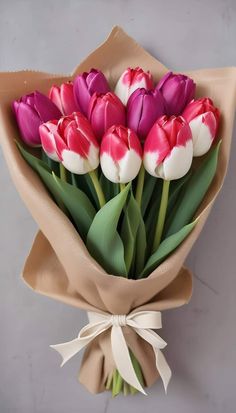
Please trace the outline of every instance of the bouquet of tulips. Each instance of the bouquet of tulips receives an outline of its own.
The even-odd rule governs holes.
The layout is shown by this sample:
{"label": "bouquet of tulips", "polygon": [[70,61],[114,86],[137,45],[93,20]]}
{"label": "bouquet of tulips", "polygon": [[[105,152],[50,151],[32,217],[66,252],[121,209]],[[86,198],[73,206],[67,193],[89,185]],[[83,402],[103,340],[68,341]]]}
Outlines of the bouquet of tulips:
{"label": "bouquet of tulips", "polygon": [[[168,269],[168,262],[178,256],[181,246],[187,245],[186,240],[199,224],[196,213],[204,200],[216,173],[221,140],[218,132],[220,113],[210,96],[196,96],[196,85],[192,78],[183,74],[166,73],[154,81],[151,71],[136,67],[128,67],[115,82],[109,82],[102,70],[92,69],[77,74],[73,80],[52,84],[46,95],[37,90],[14,99],[12,106],[20,133],[16,143],[23,158],[37,174],[53,201],[62,212],[64,219],[71,222],[80,242],[77,272],[68,266],[65,271],[72,274],[71,278],[72,294],[66,286],[63,294],[70,294],[71,304],[88,310],[89,324],[83,328],[75,340],[51,346],[60,353],[65,363],[83,348],[87,347],[81,370],[82,376],[87,375],[86,364],[99,362],[94,357],[97,345],[103,355],[102,370],[103,377],[98,377],[99,384],[86,386],[96,390],[110,389],[113,395],[141,392],[160,375],[166,390],[172,373],[161,350],[166,346],[166,342],[152,330],[161,328],[161,310],[177,306],[186,302],[191,294],[191,276],[181,267],[185,254]],[[51,296],[60,297],[61,289],[56,287],[53,293],[53,277],[50,284]],[[49,249],[38,247],[36,262],[44,253],[47,258]],[[96,279],[96,271],[104,275],[103,283]],[[169,295],[175,303],[167,305]],[[84,253],[90,267],[87,271]],[[88,271],[89,275],[85,278],[80,274]],[[148,372],[144,364],[152,364]],[[167,269],[161,277],[165,264]],[[40,290],[39,283],[33,285]]]}

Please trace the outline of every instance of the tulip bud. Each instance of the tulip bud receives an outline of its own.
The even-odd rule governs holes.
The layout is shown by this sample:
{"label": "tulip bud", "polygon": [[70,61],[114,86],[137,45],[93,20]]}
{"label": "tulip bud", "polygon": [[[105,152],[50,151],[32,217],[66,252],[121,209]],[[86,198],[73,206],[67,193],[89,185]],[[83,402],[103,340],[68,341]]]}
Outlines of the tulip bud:
{"label": "tulip bud", "polygon": [[79,108],[75,100],[73,90],[73,85],[71,82],[67,82],[62,84],[59,86],[53,85],[50,90],[49,93],[49,98],[58,108],[63,115],[70,115],[70,114],[79,110]]}
{"label": "tulip bud", "polygon": [[112,92],[109,92],[105,94],[99,94],[95,93],[92,97],[89,104],[88,113],[88,118],[92,126],[92,128],[98,140],[100,140],[106,131],[113,125],[118,124],[125,125],[125,108],[119,98]]}
{"label": "tulip bud", "polygon": [[134,130],[141,140],[144,141],[154,123],[158,118],[164,114],[164,102],[161,93],[157,90],[148,90],[141,88],[132,93],[128,101],[127,106],[127,126]]}
{"label": "tulip bud", "polygon": [[159,82],[157,86],[158,89],[161,93],[164,99],[165,103],[165,107],[166,115],[170,116],[175,114],[176,116],[181,114],[185,107],[194,97],[196,85],[192,79],[184,75],[180,74],[173,74],[172,72],[168,72]]}
{"label": "tulip bud", "polygon": [[193,147],[191,131],[189,126],[182,117],[177,117],[173,116],[167,119],[167,116],[163,116],[154,124],[146,139],[144,146],[144,159],[143,157],[144,166],[148,173],[153,176],[161,178],[168,181],[178,179],[184,176],[189,170],[192,164],[193,152]]}
{"label": "tulip bud", "polygon": [[40,133],[43,148],[48,155],[50,157],[55,160],[54,154],[55,149],[59,160],[60,160],[66,169],[75,174],[85,174],[97,168],[99,164],[99,146],[88,121],[79,111],[69,116],[64,117],[59,120],[57,124],[53,122],[48,122],[40,126]]}
{"label": "tulip bud", "polygon": [[193,144],[193,155],[195,157],[204,155],[210,148],[212,144],[216,137],[216,134],[219,122],[220,113],[218,109],[214,106],[212,100],[208,98],[201,98],[203,99],[194,100],[188,104],[184,111],[182,115],[184,119],[188,122],[192,132]]}
{"label": "tulip bud", "polygon": [[117,126],[112,126],[104,135],[101,143],[100,154],[100,161],[102,170],[107,179],[115,183],[122,183],[124,184],[134,179],[137,175],[141,166],[142,160],[142,148],[139,140],[136,134],[132,130],[121,125]]}
{"label": "tulip bud", "polygon": [[86,116],[88,112],[88,108],[91,97],[95,92],[104,94],[110,91],[110,88],[106,79],[103,73],[99,70],[91,69],[89,73],[85,72],[75,78],[74,83],[74,93],[75,99],[82,113]]}
{"label": "tulip bud", "polygon": [[119,79],[116,85],[115,89],[115,93],[120,99],[125,106],[130,96],[136,89],[140,88],[144,88],[148,90],[152,89],[154,85],[153,86],[153,81],[151,73],[149,71],[145,72],[139,67],[134,68],[136,69],[127,68],[123,73]]}
{"label": "tulip bud", "polygon": [[42,123],[52,119],[58,119],[62,116],[59,110],[56,106],[49,98],[37,91],[30,94],[22,96],[19,100],[14,101],[12,105],[21,134],[22,140],[27,144],[32,147],[41,145],[41,142],[39,132],[39,127]]}
{"label": "tulip bud", "polygon": [[56,120],[52,120],[40,125],[39,130],[41,141],[42,146],[44,151],[47,155],[50,158],[55,161],[59,162],[61,160],[60,159],[57,153],[56,141],[57,140],[61,139],[58,133],[58,121]]}

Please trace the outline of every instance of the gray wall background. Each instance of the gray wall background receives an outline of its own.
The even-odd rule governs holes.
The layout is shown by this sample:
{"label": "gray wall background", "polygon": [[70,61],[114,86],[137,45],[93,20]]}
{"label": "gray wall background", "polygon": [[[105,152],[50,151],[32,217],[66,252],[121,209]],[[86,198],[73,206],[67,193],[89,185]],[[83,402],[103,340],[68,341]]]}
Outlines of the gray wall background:
{"label": "gray wall background", "polygon": [[[166,398],[160,381],[150,389],[148,397],[141,396],[111,399],[108,393],[95,396],[90,395],[76,380],[81,356],[76,357],[62,369],[59,368],[59,357],[48,348],[49,344],[73,337],[86,321],[85,313],[32,293],[20,280],[20,272],[37,228],[13,186],[0,150],[0,370],[0,413],[82,413],[94,410],[98,413],[135,412],[156,411],[168,413],[233,413],[235,409],[236,334],[235,327],[236,306],[235,235],[236,228],[235,219],[236,204],[235,181],[236,147],[236,130],[234,130],[230,167],[224,186],[201,236],[188,258],[188,265],[194,272],[194,294],[190,304],[183,308],[165,313],[162,335],[169,344],[166,353],[174,374]],[[176,71],[187,69],[236,65],[236,0],[156,0],[93,0],[43,0],[39,1],[19,0],[0,0],[0,70],[40,69],[53,72],[69,72],[91,51],[105,39],[113,25],[118,24],[166,65]]]}

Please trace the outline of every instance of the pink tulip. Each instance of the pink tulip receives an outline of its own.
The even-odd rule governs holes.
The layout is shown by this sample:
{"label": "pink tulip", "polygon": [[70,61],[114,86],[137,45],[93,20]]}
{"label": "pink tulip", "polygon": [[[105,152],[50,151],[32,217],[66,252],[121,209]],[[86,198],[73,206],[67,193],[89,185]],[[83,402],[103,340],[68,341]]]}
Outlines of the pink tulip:
{"label": "pink tulip", "polygon": [[49,157],[55,160],[55,153],[66,169],[75,174],[85,174],[97,168],[99,164],[99,146],[88,121],[79,111],[69,116],[64,117],[59,120],[57,124],[54,122],[48,122],[40,126],[40,134],[43,148]]}
{"label": "pink tulip", "polygon": [[117,126],[113,126],[107,131],[103,137],[100,150],[100,161],[102,170],[107,179],[115,183],[122,183],[124,184],[134,179],[137,175],[141,166],[142,160],[142,148],[139,140],[136,134],[130,129],[122,125]]}
{"label": "pink tulip", "polygon": [[136,69],[127,68],[123,73],[119,79],[116,85],[115,89],[115,93],[120,99],[125,106],[130,96],[136,89],[140,88],[144,88],[147,90],[153,89],[153,81],[151,73],[149,71],[145,72],[139,67],[134,68]]}
{"label": "pink tulip", "polygon": [[144,166],[148,173],[153,176],[161,178],[168,181],[181,178],[188,172],[192,164],[193,152],[192,134],[189,126],[182,117],[171,116],[169,119],[167,116],[163,116],[154,124],[146,139],[144,146],[144,159],[143,157]]}
{"label": "pink tulip", "polygon": [[105,94],[99,94],[95,93],[91,98],[88,110],[88,118],[92,126],[92,128],[98,140],[100,140],[106,131],[113,125],[118,124],[125,125],[125,108],[119,98],[112,92],[109,92]]}
{"label": "pink tulip", "polygon": [[187,122],[188,122],[192,132],[193,144],[193,155],[195,157],[204,155],[210,148],[216,137],[219,122],[220,114],[219,110],[215,107],[211,99],[207,98],[202,98],[190,102],[185,109],[182,115]]}
{"label": "pink tulip", "polygon": [[53,85],[50,90],[49,93],[49,97],[51,101],[55,104],[63,115],[70,115],[70,114],[79,110],[79,107],[75,100],[73,90],[73,85],[71,82],[67,82],[62,84],[59,86]]}

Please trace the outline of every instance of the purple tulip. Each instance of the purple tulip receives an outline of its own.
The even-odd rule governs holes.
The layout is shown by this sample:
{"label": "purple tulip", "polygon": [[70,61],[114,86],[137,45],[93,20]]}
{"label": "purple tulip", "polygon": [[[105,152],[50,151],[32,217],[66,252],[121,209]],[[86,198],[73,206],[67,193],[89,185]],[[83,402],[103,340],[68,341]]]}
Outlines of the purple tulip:
{"label": "purple tulip", "polygon": [[85,72],[75,78],[74,83],[74,93],[75,99],[83,114],[87,117],[89,103],[91,97],[95,92],[100,94],[104,94],[110,91],[110,88],[106,79],[103,73],[96,69],[91,69],[89,73]]}
{"label": "purple tulip", "polygon": [[159,90],[147,90],[143,88],[140,88],[134,91],[128,100],[127,105],[127,126],[134,130],[141,140],[144,141],[151,128],[156,120],[165,113],[164,106],[164,101],[162,96]]}
{"label": "purple tulip", "polygon": [[169,72],[161,79],[156,87],[161,93],[164,99],[165,103],[165,111],[167,116],[176,115],[180,115],[186,106],[194,97],[196,85],[192,79],[182,74],[174,74],[171,72]]}
{"label": "purple tulip", "polygon": [[37,91],[30,94],[22,96],[20,99],[13,102],[12,107],[15,114],[19,129],[20,129],[21,135],[22,140],[27,144],[32,147],[41,145],[41,141],[39,133],[39,126],[43,123],[52,120],[58,119],[61,117],[61,113],[54,103],[46,96]]}

